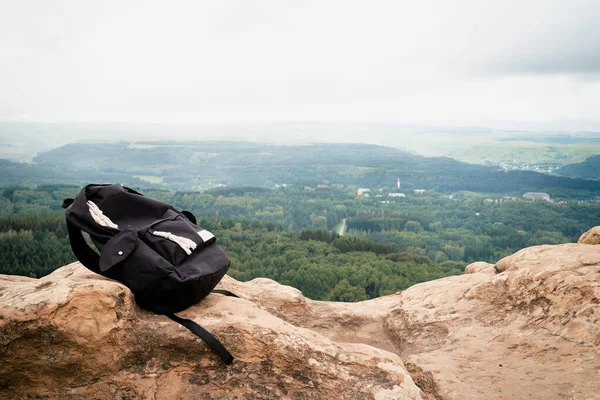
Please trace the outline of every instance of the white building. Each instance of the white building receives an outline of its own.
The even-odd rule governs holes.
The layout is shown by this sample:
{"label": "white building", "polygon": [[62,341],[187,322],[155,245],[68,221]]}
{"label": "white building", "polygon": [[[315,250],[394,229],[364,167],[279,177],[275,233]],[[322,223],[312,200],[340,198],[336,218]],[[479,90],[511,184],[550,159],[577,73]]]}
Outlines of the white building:
{"label": "white building", "polygon": [[427,190],[423,189],[414,189],[413,192],[414,194],[418,194],[420,195],[422,194]]}
{"label": "white building", "polygon": [[370,192],[370,189],[363,188],[359,188],[361,189],[358,189],[357,194],[359,196],[363,196],[368,197],[368,192]]}
{"label": "white building", "polygon": [[523,197],[529,199],[533,201],[539,200],[550,201],[550,195],[546,193],[530,192],[528,192],[523,195]]}
{"label": "white building", "polygon": [[389,193],[388,196],[391,197],[405,197],[407,196],[403,193]]}

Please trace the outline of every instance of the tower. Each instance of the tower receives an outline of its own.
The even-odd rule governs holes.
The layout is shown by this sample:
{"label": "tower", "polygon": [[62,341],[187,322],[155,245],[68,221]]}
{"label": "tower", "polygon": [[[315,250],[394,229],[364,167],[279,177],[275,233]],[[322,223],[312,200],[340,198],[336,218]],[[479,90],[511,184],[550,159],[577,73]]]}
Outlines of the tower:
{"label": "tower", "polygon": [[397,181],[397,188],[400,189],[400,179],[398,176]]}

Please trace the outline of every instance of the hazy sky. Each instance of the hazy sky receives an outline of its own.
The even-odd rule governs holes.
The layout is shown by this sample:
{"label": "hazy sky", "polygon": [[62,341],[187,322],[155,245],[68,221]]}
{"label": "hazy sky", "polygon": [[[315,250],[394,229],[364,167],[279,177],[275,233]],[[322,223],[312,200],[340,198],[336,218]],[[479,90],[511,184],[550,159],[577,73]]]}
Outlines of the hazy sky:
{"label": "hazy sky", "polygon": [[112,121],[186,123],[197,122],[296,121],[358,121],[491,126],[509,128],[600,130],[600,1],[506,0],[319,1],[261,0],[163,1],[57,1],[0,0],[0,120],[45,121]]}

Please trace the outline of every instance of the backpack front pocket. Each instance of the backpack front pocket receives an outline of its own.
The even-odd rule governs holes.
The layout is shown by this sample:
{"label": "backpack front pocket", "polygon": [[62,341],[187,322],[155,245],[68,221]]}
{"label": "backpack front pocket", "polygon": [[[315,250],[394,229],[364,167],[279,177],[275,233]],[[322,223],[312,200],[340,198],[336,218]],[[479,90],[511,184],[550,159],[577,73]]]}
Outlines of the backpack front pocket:
{"label": "backpack front pocket", "polygon": [[214,242],[214,238],[211,234],[206,236],[206,231],[199,228],[189,222],[186,218],[170,209],[166,218],[156,223],[142,233],[142,240],[151,248],[175,266],[179,265],[185,261],[194,251],[198,251]]}
{"label": "backpack front pocket", "polygon": [[135,294],[140,291],[153,284],[167,275],[175,271],[174,266],[166,259],[160,255],[141,240],[139,238],[136,231],[132,230],[125,230],[107,242],[101,252],[99,264],[101,271],[107,274],[111,278],[119,280],[129,287]]}

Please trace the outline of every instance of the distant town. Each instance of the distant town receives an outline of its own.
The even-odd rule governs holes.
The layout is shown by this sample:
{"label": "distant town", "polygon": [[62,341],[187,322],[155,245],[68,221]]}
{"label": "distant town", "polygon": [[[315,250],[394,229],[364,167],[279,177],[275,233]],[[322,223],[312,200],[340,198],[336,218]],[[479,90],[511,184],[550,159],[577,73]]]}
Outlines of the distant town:
{"label": "distant town", "polygon": [[[373,197],[378,198],[382,204],[388,204],[395,203],[397,199],[407,198],[407,194],[400,191],[400,179],[398,177],[396,187],[397,191],[390,191],[390,189],[378,188],[379,189],[363,188],[357,188],[356,193],[357,197],[362,197],[366,198]],[[556,201],[552,198],[550,194],[545,192],[527,192],[520,196],[505,196],[494,198],[486,198],[482,201],[489,204],[499,204],[510,201],[517,201],[521,200],[532,201],[544,201],[559,204],[567,204],[568,202],[564,200]],[[304,190],[311,191],[321,189],[342,189],[347,185],[335,184],[318,184],[316,187],[304,186]],[[600,203],[600,196],[596,196],[587,200],[579,200],[578,203]],[[425,189],[412,189],[409,193],[413,195],[422,195],[429,191]],[[441,194],[442,198],[455,199],[454,194],[447,195]],[[286,187],[286,184],[277,184],[276,187]]]}
{"label": "distant town", "polygon": [[542,173],[552,173],[559,169],[561,166],[557,164],[545,164],[547,163],[539,164],[526,164],[516,161],[511,162],[503,162],[498,164],[503,170],[508,171],[522,170],[527,171],[532,171]]}

